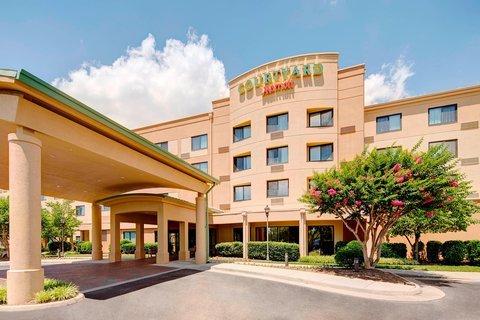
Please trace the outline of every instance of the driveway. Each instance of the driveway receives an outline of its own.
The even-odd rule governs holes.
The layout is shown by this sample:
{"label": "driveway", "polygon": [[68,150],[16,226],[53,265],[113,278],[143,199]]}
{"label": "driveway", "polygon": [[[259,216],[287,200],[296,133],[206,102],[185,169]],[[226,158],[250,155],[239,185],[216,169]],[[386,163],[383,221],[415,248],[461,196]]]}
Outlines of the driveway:
{"label": "driveway", "polygon": [[[384,320],[413,319],[431,320],[446,319],[453,320],[457,319],[466,320],[480,319],[480,308],[478,301],[479,283],[462,283],[444,279],[436,281],[429,280],[428,284],[437,286],[447,294],[442,300],[415,303],[372,300],[325,292],[292,285],[240,276],[206,271],[198,271],[161,281],[155,280],[153,285],[134,291],[124,290],[123,294],[110,297],[99,296],[85,299],[79,303],[66,307],[15,314],[15,319],[50,319],[54,320],[65,319],[190,319],[326,319],[330,320],[343,319],[380,319]],[[0,313],[0,319],[13,319],[11,314]],[[173,274],[178,271],[165,273],[164,277]]]}

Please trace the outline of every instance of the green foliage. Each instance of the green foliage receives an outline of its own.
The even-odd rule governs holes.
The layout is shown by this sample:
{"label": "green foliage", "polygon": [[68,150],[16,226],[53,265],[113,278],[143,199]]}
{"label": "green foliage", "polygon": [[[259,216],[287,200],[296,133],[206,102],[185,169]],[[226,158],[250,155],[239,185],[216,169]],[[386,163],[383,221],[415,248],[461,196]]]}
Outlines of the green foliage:
{"label": "green foliage", "polygon": [[[295,243],[273,242],[269,242],[269,256],[270,260],[275,261],[284,261],[286,252],[288,253],[289,261],[297,261],[300,255],[299,250],[299,245]],[[258,259],[265,260],[267,251],[267,242],[249,242],[248,244],[249,258],[254,259]]]}
{"label": "green foliage", "polygon": [[401,258],[381,258],[379,261],[378,266],[389,266],[408,265],[419,265],[419,264],[416,260]]}
{"label": "green foliage", "polygon": [[381,257],[388,258],[398,258],[398,257],[394,251],[392,250],[390,245],[388,244],[390,243],[382,243],[381,248]]}
{"label": "green foliage", "polygon": [[44,290],[35,294],[35,303],[42,303],[65,300],[73,298],[78,295],[79,292],[78,287],[71,283],[67,283],[62,281],[56,280],[49,281],[47,278],[44,284]]}
{"label": "green foliage", "polygon": [[334,252],[336,252],[341,248],[347,245],[348,243],[348,241],[337,241],[335,244],[334,248]]}
{"label": "green foliage", "polygon": [[442,255],[444,263],[450,265],[458,265],[462,263],[465,258],[467,252],[465,243],[463,241],[455,240],[450,240],[443,243],[441,250]]}
{"label": "green foliage", "polygon": [[[51,253],[56,254],[59,249],[61,252],[61,247],[62,243],[58,241],[50,241],[47,245],[48,251]],[[65,253],[66,252],[72,250],[72,246],[70,242],[64,242],[63,244]]]}
{"label": "green foliage", "polygon": [[7,302],[7,288],[5,287],[0,287],[0,305],[2,304],[6,304]]}
{"label": "green foliage", "polygon": [[311,254],[311,255],[300,257],[299,261],[300,263],[309,264],[313,264],[323,266],[330,266],[335,265],[335,260],[333,255],[327,255]]}
{"label": "green foliage", "polygon": [[136,247],[135,243],[130,242],[126,242],[122,244],[121,243],[120,250],[121,248],[121,253],[128,254],[134,254],[135,252]]}
{"label": "green foliage", "polygon": [[441,251],[442,245],[443,244],[439,241],[428,241],[427,244],[426,248],[427,252],[427,258],[428,262],[433,263],[437,263],[439,260],[439,256]]}
{"label": "green foliage", "polygon": [[[72,238],[74,233],[80,225],[81,221],[77,219],[75,209],[72,205],[73,201],[67,200],[57,201],[47,202],[46,207],[42,212],[42,225],[43,229],[42,233],[42,237],[49,239],[51,243],[58,242],[65,242],[65,251],[69,251],[66,245],[68,238]],[[49,250],[52,251],[49,246]]]}
{"label": "green foliage", "polygon": [[127,239],[123,239],[121,240],[120,241],[120,245],[122,245],[127,243],[131,243],[133,242]]}
{"label": "green foliage", "polygon": [[471,264],[479,264],[480,262],[480,240],[471,240],[466,243],[467,257],[468,259]]}
{"label": "green foliage", "polygon": [[0,243],[7,251],[8,253],[9,245],[9,198],[7,197],[0,197]]}
{"label": "green foliage", "polygon": [[157,243],[146,243],[145,242],[144,247],[145,254],[149,254],[151,255],[156,254],[158,250],[158,246]]}
{"label": "green foliage", "polygon": [[[471,191],[471,184],[457,168],[454,156],[443,146],[433,147],[424,152],[418,151],[420,142],[411,150],[400,148],[390,148],[385,152],[380,152],[374,149],[370,152],[364,152],[351,161],[343,162],[339,168],[333,168],[325,172],[316,172],[311,181],[312,188],[299,199],[308,205],[309,211],[322,214],[329,213],[345,221],[354,222],[344,225],[359,238],[364,232],[372,245],[368,246],[365,239],[366,256],[365,267],[372,267],[379,260],[378,253],[381,244],[386,235],[401,217],[413,217],[422,216],[426,219],[435,219],[442,222],[441,229],[465,229],[472,221],[471,216],[479,210],[478,205],[467,199]],[[429,229],[435,231],[440,222],[436,222]]]}
{"label": "green foliage", "polygon": [[224,243],[219,243],[215,245],[215,248],[220,256],[225,257],[242,257],[243,255],[243,243],[241,242],[222,242]]}
{"label": "green foliage", "polygon": [[92,252],[92,243],[89,241],[82,241],[77,244],[77,252],[81,254],[91,254]]}
{"label": "green foliage", "polygon": [[359,258],[360,266],[363,262],[364,257],[362,249],[362,244],[356,240],[350,242],[343,248],[339,249],[335,255],[335,262],[339,265],[343,267],[353,267],[355,258]]}
{"label": "green foliage", "polygon": [[407,248],[406,244],[402,243],[389,243],[390,248],[398,258],[407,258]]}

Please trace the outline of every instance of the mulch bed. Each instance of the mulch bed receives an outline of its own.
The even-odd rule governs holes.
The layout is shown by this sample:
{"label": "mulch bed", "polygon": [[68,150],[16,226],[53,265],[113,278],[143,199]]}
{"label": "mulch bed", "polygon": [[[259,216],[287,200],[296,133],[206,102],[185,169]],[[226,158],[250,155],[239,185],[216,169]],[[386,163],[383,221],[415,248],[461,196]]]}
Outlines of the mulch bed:
{"label": "mulch bed", "polygon": [[401,277],[389,272],[384,271],[377,269],[360,269],[357,273],[357,271],[351,269],[335,268],[312,268],[311,271],[324,273],[352,278],[357,278],[365,280],[369,280],[385,282],[393,283],[398,284],[409,284],[411,283]]}

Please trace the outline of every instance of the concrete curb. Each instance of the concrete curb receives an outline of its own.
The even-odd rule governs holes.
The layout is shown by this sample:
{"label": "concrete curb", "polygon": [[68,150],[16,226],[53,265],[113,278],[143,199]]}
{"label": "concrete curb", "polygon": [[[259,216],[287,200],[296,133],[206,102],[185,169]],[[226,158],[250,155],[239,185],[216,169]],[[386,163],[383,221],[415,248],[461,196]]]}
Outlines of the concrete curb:
{"label": "concrete curb", "polygon": [[17,305],[10,305],[0,306],[0,313],[8,313],[26,311],[40,310],[50,308],[66,306],[74,304],[79,302],[85,299],[83,293],[79,293],[76,297],[66,300],[46,303],[37,304]]}
{"label": "concrete curb", "polygon": [[267,280],[281,282],[314,289],[347,295],[379,300],[402,301],[427,301],[439,299],[445,296],[442,290],[429,286],[422,286],[409,281],[410,285],[394,284],[370,280],[354,279],[338,276],[317,274],[307,271],[284,269],[280,272],[266,269],[280,269],[267,267],[249,266],[246,268],[239,265],[231,264],[221,264],[212,267],[210,271],[245,276]]}

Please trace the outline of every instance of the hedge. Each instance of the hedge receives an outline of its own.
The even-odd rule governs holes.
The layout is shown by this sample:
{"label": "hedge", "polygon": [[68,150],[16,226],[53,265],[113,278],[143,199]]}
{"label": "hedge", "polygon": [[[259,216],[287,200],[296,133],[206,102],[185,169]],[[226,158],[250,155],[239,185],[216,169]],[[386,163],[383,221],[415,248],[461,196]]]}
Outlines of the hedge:
{"label": "hedge", "polygon": [[427,244],[426,248],[427,252],[427,258],[428,262],[433,263],[437,263],[439,260],[439,255],[441,250],[442,244],[441,242],[437,241],[428,241]]}
{"label": "hedge", "polygon": [[120,245],[122,245],[128,243],[134,243],[130,240],[126,239],[122,239],[121,241],[120,239]]}
{"label": "hedge", "polygon": [[[61,251],[61,242],[59,241],[51,241],[47,244],[48,250],[49,252],[54,253],[56,253],[58,249],[59,250]],[[63,242],[64,252],[70,251],[72,248],[72,246],[70,242]]]}
{"label": "hedge", "polygon": [[350,242],[344,247],[340,249],[335,255],[335,262],[339,265],[343,267],[353,267],[355,258],[359,259],[360,264],[363,264],[364,259],[363,256],[362,246],[360,242],[355,240]]}
{"label": "hedge", "polygon": [[381,257],[390,258],[406,258],[407,256],[407,248],[406,244],[402,243],[383,243],[382,246],[381,253]]}
{"label": "hedge", "polygon": [[467,252],[465,242],[458,240],[450,240],[443,243],[441,250],[443,260],[445,264],[457,265],[462,263],[465,258]]}
{"label": "hedge", "polygon": [[158,246],[157,243],[146,243],[145,242],[144,247],[145,254],[151,254],[149,255],[156,254],[158,250]]}
{"label": "hedge", "polygon": [[480,240],[469,240],[471,241],[467,241],[466,247],[467,253],[467,258],[471,264],[476,264],[480,263]]}
{"label": "hedge", "polygon": [[335,254],[337,251],[343,247],[345,247],[348,243],[348,241],[338,241],[335,243],[334,250]]}
{"label": "hedge", "polygon": [[[285,261],[285,253],[288,253],[289,261],[298,261],[300,254],[299,249],[299,245],[295,243],[275,242],[269,242],[269,256],[270,260],[275,261]],[[249,258],[253,259],[257,259],[266,260],[267,242],[249,242],[248,244]]]}
{"label": "hedge", "polygon": [[133,254],[135,253],[136,245],[134,243],[130,242],[126,242],[122,244],[121,243],[120,250],[121,248],[121,253],[128,254]]}
{"label": "hedge", "polygon": [[91,254],[92,252],[92,243],[89,241],[82,241],[77,244],[77,252],[81,254]]}
{"label": "hedge", "polygon": [[219,243],[215,245],[215,248],[220,256],[225,257],[242,257],[243,255],[243,243],[241,242],[222,242],[224,243]]}

